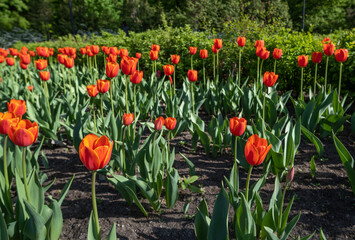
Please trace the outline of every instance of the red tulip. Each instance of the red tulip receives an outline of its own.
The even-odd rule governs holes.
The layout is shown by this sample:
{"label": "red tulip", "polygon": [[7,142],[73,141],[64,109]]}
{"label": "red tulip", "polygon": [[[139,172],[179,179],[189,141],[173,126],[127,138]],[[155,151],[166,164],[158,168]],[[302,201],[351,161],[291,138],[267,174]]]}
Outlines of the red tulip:
{"label": "red tulip", "polygon": [[113,146],[113,140],[112,142],[105,136],[99,137],[93,134],[88,134],[81,142],[79,148],[79,154],[81,162],[83,163],[88,170],[96,171],[96,170],[104,168],[110,160]]}
{"label": "red tulip", "polygon": [[197,79],[198,75],[197,77],[198,72],[195,70],[188,70],[188,75],[187,73],[189,81],[193,82],[197,81]]}
{"label": "red tulip", "polygon": [[256,134],[255,134],[250,137],[249,138],[245,146],[245,156],[248,163],[253,166],[260,165],[264,160],[272,145],[266,145],[268,144],[266,140],[267,139],[261,138]]}
{"label": "red tulip", "polygon": [[200,52],[200,56],[202,59],[206,59],[208,56],[208,51],[205,49],[201,49]]}
{"label": "red tulip", "polygon": [[322,58],[322,52],[313,52],[312,55],[312,62],[318,64],[321,62]]}
{"label": "red tulip", "polygon": [[160,52],[152,50],[151,50],[149,55],[151,60],[153,61],[158,59],[158,53]]}
{"label": "red tulip", "polygon": [[244,37],[239,37],[238,36],[237,41],[239,47],[244,47],[246,43],[246,38]]}
{"label": "red tulip", "polygon": [[178,55],[171,55],[171,60],[174,65],[178,64],[180,60],[180,56]]}
{"label": "red tulip", "polygon": [[10,54],[12,56],[17,56],[19,54],[17,49],[11,48],[9,48]]}
{"label": "red tulip", "polygon": [[47,60],[45,59],[39,59],[35,61],[35,65],[38,71],[39,69],[40,71],[46,68],[47,68]]}
{"label": "red tulip", "polygon": [[48,81],[50,78],[50,72],[48,71],[42,71],[38,74],[40,74],[40,77],[42,81]]}
{"label": "red tulip", "polygon": [[159,52],[160,50],[160,46],[156,44],[154,44],[151,46],[151,50]]}
{"label": "red tulip", "polygon": [[122,59],[127,56],[128,58],[128,50],[126,49],[120,49],[119,52],[119,54]]}
{"label": "red tulip", "polygon": [[165,119],[165,127],[169,130],[174,130],[176,126],[177,120],[176,122],[176,118],[169,117]]}
{"label": "red tulip", "polygon": [[[109,49],[109,53],[114,55],[118,56],[120,52],[117,48],[118,47],[110,47]],[[107,53],[106,55],[108,55]]]}
{"label": "red tulip", "polygon": [[88,85],[87,87],[87,91],[90,97],[95,97],[97,96],[99,92],[97,86],[95,85]]}
{"label": "red tulip", "polygon": [[110,53],[108,58],[106,58],[107,63],[108,62],[112,62],[110,63],[117,62],[117,55],[111,54]]}
{"label": "red tulip", "polygon": [[131,75],[130,76],[130,81],[134,84],[138,84],[142,81],[143,75],[143,71],[139,71],[137,70]]}
{"label": "red tulip", "polygon": [[31,56],[28,54],[19,54],[20,61],[24,64],[28,65],[29,64],[31,63]]}
{"label": "red tulip", "polygon": [[299,57],[298,55],[298,65],[302,68],[306,67],[308,63],[308,56],[304,55],[300,55]]}
{"label": "red tulip", "polygon": [[72,68],[74,65],[74,59],[70,57],[66,57],[64,60],[64,64],[66,68]]}
{"label": "red tulip", "polygon": [[90,48],[94,55],[97,55],[98,54],[100,49],[98,45],[94,45],[90,46]]}
{"label": "red tulip", "polygon": [[97,82],[97,88],[98,92],[102,93],[106,93],[109,90],[110,86],[110,81],[106,80],[98,79]]}
{"label": "red tulip", "polygon": [[264,74],[263,79],[263,83],[264,81],[265,86],[270,87],[274,86],[274,85],[276,82],[278,78],[278,75],[277,75],[273,72],[266,71]]}
{"label": "red tulip", "polygon": [[8,112],[13,113],[17,116],[23,116],[26,112],[27,108],[26,106],[26,102],[23,100],[21,100],[11,99],[10,102],[7,103],[8,111]]}
{"label": "red tulip", "polygon": [[86,52],[87,56],[89,57],[93,57],[94,55],[94,54],[89,47],[88,49],[87,47]]}
{"label": "red tulip", "polygon": [[20,51],[20,54],[27,54],[28,52],[28,48],[24,46],[23,46]]}
{"label": "red tulip", "polygon": [[0,55],[0,63],[3,63],[5,60],[4,56]]}
{"label": "red tulip", "polygon": [[247,121],[243,118],[242,118],[235,117],[230,119],[230,125],[229,123],[230,132],[235,136],[241,136],[244,132],[246,128],[247,124]]}
{"label": "red tulip", "polygon": [[85,55],[87,51],[86,48],[80,48],[80,53],[83,55]]}
{"label": "red tulip", "polygon": [[264,40],[256,40],[255,45],[256,49],[258,47],[264,47]]}
{"label": "red tulip", "polygon": [[6,61],[7,65],[12,66],[15,64],[15,59],[10,57],[5,59],[7,60]]}
{"label": "red tulip", "polygon": [[273,52],[273,58],[277,60],[279,60],[281,58],[283,51],[282,49],[275,48]]}
{"label": "red tulip", "polygon": [[28,90],[32,92],[34,88],[33,86],[27,86]]}
{"label": "red tulip", "polygon": [[32,145],[36,140],[38,136],[38,125],[36,122],[30,123],[32,122],[27,119],[18,122],[17,124],[11,125],[8,131],[8,135],[11,140],[14,144],[19,146],[26,147]]}
{"label": "red tulip", "polygon": [[137,59],[140,59],[142,54],[140,53],[136,53],[135,55]]}
{"label": "red tulip", "polygon": [[19,117],[18,117],[13,113],[9,112],[5,112],[5,113],[0,112],[0,134],[4,134],[7,135],[9,130],[10,126],[16,124],[20,121]]}
{"label": "red tulip", "polygon": [[126,112],[123,116],[122,121],[123,119],[123,124],[126,126],[130,125],[133,121],[134,119],[134,114],[130,113],[127,114]]}
{"label": "red tulip", "polygon": [[323,44],[323,48],[324,52],[325,55],[329,56],[333,55],[335,49],[335,45],[332,43],[331,42]]}
{"label": "red tulip", "polygon": [[165,122],[163,117],[158,117],[155,121],[154,126],[154,128],[156,131],[160,131],[162,128]]}
{"label": "red tulip", "polygon": [[168,65],[170,64],[166,65],[163,66],[164,74],[168,76],[172,75],[174,71],[174,66],[172,65]]}
{"label": "red tulip", "polygon": [[118,63],[114,63],[108,62],[106,65],[106,73],[107,77],[112,78],[116,77],[118,74],[120,67],[119,69],[119,65]]}
{"label": "red tulip", "polygon": [[139,60],[133,57],[124,56],[121,61],[121,68],[122,72],[126,75],[130,75],[134,73],[136,70],[137,65],[138,61]]}
{"label": "red tulip", "polygon": [[37,54],[33,51],[28,51],[28,55],[29,53],[31,57],[35,57],[36,55]]}
{"label": "red tulip", "polygon": [[109,55],[105,52],[110,51],[107,49],[110,49],[106,46],[101,46],[101,50],[107,55]]}
{"label": "red tulip", "polygon": [[60,64],[64,64],[65,63],[65,59],[67,56],[62,54],[58,54],[57,57],[58,61]]}
{"label": "red tulip", "polygon": [[222,39],[214,39],[214,46],[217,48],[215,49],[219,49],[218,50],[222,48]]}
{"label": "red tulip", "polygon": [[212,52],[216,54],[217,54],[219,50],[217,49],[216,49],[215,45],[212,45]]}
{"label": "red tulip", "polygon": [[189,51],[191,55],[195,55],[197,51],[197,47],[189,47]]}
{"label": "red tulip", "polygon": [[348,56],[348,50],[346,49],[338,49],[336,50],[335,51],[335,59],[339,62],[345,62],[347,60]]}
{"label": "red tulip", "polygon": [[20,61],[20,65],[21,69],[26,70],[28,66],[28,65],[21,62]]}

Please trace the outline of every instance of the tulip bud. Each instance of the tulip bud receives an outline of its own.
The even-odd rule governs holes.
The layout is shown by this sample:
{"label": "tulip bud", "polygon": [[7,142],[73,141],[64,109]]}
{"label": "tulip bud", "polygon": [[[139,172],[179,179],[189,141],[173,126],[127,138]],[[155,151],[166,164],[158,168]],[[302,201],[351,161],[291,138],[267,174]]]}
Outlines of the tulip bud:
{"label": "tulip bud", "polygon": [[293,180],[294,176],[294,167],[292,167],[287,174],[286,177],[287,182],[291,182]]}
{"label": "tulip bud", "polygon": [[130,125],[133,121],[134,119],[134,114],[130,113],[127,114],[126,112],[123,116],[122,121],[123,119],[123,124],[126,126]]}
{"label": "tulip bud", "polygon": [[206,59],[208,56],[208,51],[205,49],[201,49],[200,51],[200,55],[201,59]]}
{"label": "tulip bud", "polygon": [[237,41],[239,47],[244,47],[246,43],[246,38],[244,37],[239,37],[238,36]]}
{"label": "tulip bud", "polygon": [[155,121],[154,128],[156,131],[160,131],[162,128],[165,122],[164,118],[162,117],[158,117]]}
{"label": "tulip bud", "polygon": [[178,64],[180,60],[180,56],[178,55],[171,55],[171,60],[174,65]]}
{"label": "tulip bud", "polygon": [[176,118],[169,117],[165,119],[165,127],[169,130],[174,130],[176,126],[177,120],[176,122]]}
{"label": "tulip bud", "polygon": [[189,47],[189,51],[191,55],[195,55],[197,51],[197,48],[195,47]]}
{"label": "tulip bud", "polygon": [[188,75],[187,73],[189,81],[193,82],[197,81],[197,79],[198,75],[197,77],[198,72],[195,70],[188,70]]}

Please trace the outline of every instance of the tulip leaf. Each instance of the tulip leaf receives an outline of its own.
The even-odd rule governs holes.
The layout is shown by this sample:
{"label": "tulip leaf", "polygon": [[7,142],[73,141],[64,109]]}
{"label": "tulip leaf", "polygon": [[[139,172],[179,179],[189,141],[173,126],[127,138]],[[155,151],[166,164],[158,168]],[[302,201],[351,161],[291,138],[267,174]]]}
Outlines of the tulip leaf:
{"label": "tulip leaf", "polygon": [[50,208],[52,209],[53,213],[50,224],[49,233],[49,239],[59,239],[60,235],[62,231],[63,222],[63,218],[60,206],[58,202],[54,199],[51,199]]}
{"label": "tulip leaf", "polygon": [[173,168],[171,171],[167,172],[166,185],[166,199],[167,207],[170,208],[174,207],[178,197],[178,191],[179,185],[178,187],[179,176],[177,170]]}
{"label": "tulip leaf", "polygon": [[72,177],[67,183],[66,183],[61,192],[61,195],[58,201],[59,206],[61,206],[64,199],[69,190],[72,183],[74,179],[75,175],[74,173]]}
{"label": "tulip leaf", "polygon": [[224,188],[225,187],[222,187],[220,192],[217,197],[214,207],[212,216],[210,224],[208,231],[208,235],[207,239],[210,240],[225,240],[229,238],[228,223],[229,201],[228,196]]}
{"label": "tulip leaf", "polygon": [[194,227],[195,231],[195,234],[198,240],[205,240],[207,239],[208,229],[210,225],[210,221],[211,221],[208,215],[208,208],[205,199],[203,199],[198,208],[198,210],[195,217],[195,223]]}
{"label": "tulip leaf", "polygon": [[101,239],[96,228],[94,217],[93,211],[91,211],[89,223],[88,230],[87,240],[96,240]]}
{"label": "tulip leaf", "polygon": [[327,240],[322,230],[322,228],[320,228],[320,236],[321,240]]}
{"label": "tulip leaf", "polygon": [[114,223],[106,239],[107,240],[114,240],[118,239],[116,237],[116,223]]}
{"label": "tulip leaf", "polygon": [[311,170],[311,174],[312,178],[314,178],[316,171],[316,165],[314,160],[315,156],[313,155],[311,159],[310,166]]}
{"label": "tulip leaf", "polygon": [[279,238],[274,234],[272,229],[268,227],[265,226],[264,229],[270,238],[272,240],[279,240]]}
{"label": "tulip leaf", "polygon": [[289,235],[299,220],[301,215],[300,213],[292,219],[287,225],[284,232],[283,233],[280,239],[281,240],[287,240]]}
{"label": "tulip leaf", "polygon": [[43,217],[37,213],[33,206],[26,200],[24,200],[24,205],[25,203],[26,210],[29,215],[29,219],[26,220],[23,231],[23,234],[27,237],[32,240],[44,240],[46,239],[47,231]]}
{"label": "tulip leaf", "polygon": [[302,133],[314,144],[317,150],[319,156],[320,158],[323,154],[324,149],[322,143],[319,139],[319,138],[315,136],[315,135],[302,125],[301,128]]}
{"label": "tulip leaf", "polygon": [[0,209],[0,239],[3,240],[9,240],[8,232],[5,220],[1,211]]}
{"label": "tulip leaf", "polygon": [[195,174],[195,166],[192,161],[189,160],[186,156],[181,153],[179,153],[183,158],[185,160],[189,167],[189,174],[190,176],[194,176]]}
{"label": "tulip leaf", "polygon": [[252,236],[256,235],[255,234],[255,224],[250,207],[248,202],[245,198],[243,193],[241,193],[240,205],[239,206],[235,213],[234,224],[235,229],[236,239],[252,239]]}

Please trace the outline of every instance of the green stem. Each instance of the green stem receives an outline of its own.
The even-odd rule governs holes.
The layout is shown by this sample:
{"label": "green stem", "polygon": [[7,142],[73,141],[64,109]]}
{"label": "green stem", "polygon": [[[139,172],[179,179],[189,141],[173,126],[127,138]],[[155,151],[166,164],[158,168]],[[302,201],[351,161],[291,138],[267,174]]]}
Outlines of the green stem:
{"label": "green stem", "polygon": [[262,72],[262,71],[264,59],[262,59],[260,66],[260,71],[259,75],[260,81],[259,79],[260,83],[261,89],[263,85],[262,75],[263,77]]}
{"label": "green stem", "polygon": [[65,75],[65,68],[63,64],[62,67],[62,73],[63,85],[64,93],[66,93],[66,89],[65,78],[64,73]]}
{"label": "green stem", "polygon": [[219,78],[219,59],[218,54],[219,56],[219,51],[217,51],[216,59],[216,63],[217,75],[218,80]]}
{"label": "green stem", "polygon": [[234,159],[234,163],[237,167],[237,142],[238,136],[235,136],[235,154]]}
{"label": "green stem", "polygon": [[100,107],[101,111],[102,123],[102,129],[104,135],[105,133],[105,127],[104,120],[103,105],[103,94],[101,94],[101,98]]}
{"label": "green stem", "polygon": [[138,60],[137,67],[138,72],[139,70],[139,62]]}
{"label": "green stem", "polygon": [[280,210],[279,221],[278,226],[278,230],[280,230],[282,226],[281,227],[282,223],[283,207],[284,203],[285,195],[288,185],[288,182],[287,182],[283,191],[281,203]]}
{"label": "green stem", "polygon": [[94,98],[92,98],[92,109],[94,120],[95,133],[96,131],[97,133],[97,127],[96,116],[95,111]]}
{"label": "green stem", "polygon": [[206,87],[206,83],[205,74],[205,59],[203,59],[203,77],[204,83],[204,87]]}
{"label": "green stem", "polygon": [[51,112],[49,101],[49,93],[47,83],[45,80],[44,84],[45,88],[45,94],[48,107],[48,108],[50,114]]}
{"label": "green stem", "polygon": [[213,53],[213,73],[214,81],[216,77],[215,76],[215,56]]}
{"label": "green stem", "polygon": [[70,75],[71,70],[69,68],[68,70],[68,76],[70,88],[70,92],[71,98],[72,100],[72,91],[71,78],[71,73]]}
{"label": "green stem", "polygon": [[31,86],[33,86],[32,80],[29,68],[27,68],[28,75],[30,82]]}
{"label": "green stem", "polygon": [[190,87],[191,85],[191,96],[192,100],[191,98],[192,102],[192,105],[193,113],[195,113],[194,106],[194,100],[193,87],[193,83],[192,81]]}
{"label": "green stem", "polygon": [[342,72],[342,68],[343,64],[341,61],[340,65],[340,69],[339,80],[339,85],[338,90],[339,92],[338,95],[339,93],[338,97],[340,102],[341,87]]}
{"label": "green stem", "polygon": [[133,98],[134,104],[134,111],[133,109],[134,113],[133,111],[134,117],[136,117],[136,84],[134,84],[134,92],[133,96],[134,100]]}
{"label": "green stem", "polygon": [[265,126],[265,102],[267,91],[268,90],[266,86],[266,90],[264,94],[263,103],[263,120]]}
{"label": "green stem", "polygon": [[260,59],[261,58],[257,57],[257,80],[256,81],[257,87],[258,89],[259,79],[259,73]]}
{"label": "green stem", "polygon": [[28,201],[31,202],[28,186],[27,179],[26,162],[26,147],[23,147],[22,162],[23,177],[25,190],[26,196]]}
{"label": "green stem", "polygon": [[110,93],[110,97],[111,103],[112,113],[115,118],[114,110],[113,101],[112,89],[113,87],[113,77],[111,80]]}
{"label": "green stem", "polygon": [[274,65],[274,72],[276,75],[276,62],[277,60],[275,58]]}
{"label": "green stem", "polygon": [[238,74],[238,86],[240,86],[241,80],[241,54],[242,56],[241,51],[242,51],[240,47],[239,52],[239,59]]}
{"label": "green stem", "polygon": [[155,76],[157,72],[157,60],[155,60]]}
{"label": "green stem", "polygon": [[14,66],[10,66],[10,70],[12,82],[14,83],[13,69],[13,67],[17,66],[15,64]]}
{"label": "green stem", "polygon": [[169,129],[167,138],[168,146],[168,150],[170,153],[170,131]]}
{"label": "green stem", "polygon": [[246,185],[246,188],[245,197],[248,204],[248,200],[249,186],[250,178],[253,166],[251,165],[249,168],[248,173]]}
{"label": "green stem", "polygon": [[5,186],[5,192],[9,191],[9,184],[8,175],[7,158],[7,142],[8,136],[6,135],[4,139],[3,154],[3,166],[4,170]]}
{"label": "green stem", "polygon": [[126,77],[125,92],[125,99],[126,111],[127,115],[129,113],[128,98],[128,91],[129,77],[128,75],[124,76]]}
{"label": "green stem", "polygon": [[317,70],[318,64],[316,64],[315,73],[314,86],[314,94],[316,94],[316,89],[317,75]]}
{"label": "green stem", "polygon": [[191,55],[191,70],[193,70],[193,55]]}
{"label": "green stem", "polygon": [[177,67],[176,63],[174,66],[173,79],[173,86],[174,96],[176,93],[176,88],[175,83],[176,85],[175,80],[175,79],[176,65]]}
{"label": "green stem", "polygon": [[327,80],[328,66],[329,56],[327,56],[326,61],[325,77],[325,92],[327,89]]}
{"label": "green stem", "polygon": [[303,75],[304,69],[302,66],[301,71],[301,81],[300,94],[300,98],[303,102],[304,97],[303,99]]}
{"label": "green stem", "polygon": [[96,192],[95,190],[96,174],[98,172],[94,171],[92,173],[92,192],[91,190],[92,196],[92,203],[93,207],[94,219],[96,227],[97,232],[96,234],[100,240],[100,228],[98,215],[96,199]]}

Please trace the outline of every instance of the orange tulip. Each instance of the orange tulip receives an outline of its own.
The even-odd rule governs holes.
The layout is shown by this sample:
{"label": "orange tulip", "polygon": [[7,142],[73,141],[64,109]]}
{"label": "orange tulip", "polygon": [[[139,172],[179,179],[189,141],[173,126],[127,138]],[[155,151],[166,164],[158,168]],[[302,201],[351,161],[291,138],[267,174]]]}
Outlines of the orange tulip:
{"label": "orange tulip", "polygon": [[0,63],[3,63],[5,60],[4,56],[0,55]]}
{"label": "orange tulip", "polygon": [[333,55],[335,49],[335,45],[331,42],[323,44],[323,48],[324,52],[325,55],[329,56]]}
{"label": "orange tulip", "polygon": [[94,55],[97,55],[98,54],[100,49],[98,45],[94,45],[90,46],[90,48]]}
{"label": "orange tulip", "polygon": [[108,62],[106,65],[106,73],[107,77],[112,78],[116,77],[118,74],[120,67],[119,69],[119,65],[118,63],[114,63]]}
{"label": "orange tulip", "polygon": [[6,57],[6,61],[7,65],[12,66],[15,64],[15,59],[13,58],[9,58],[11,57],[7,58]]}
{"label": "orange tulip", "polygon": [[123,116],[122,121],[123,119],[123,124],[126,126],[130,125],[133,121],[134,119],[134,114],[130,113],[127,114],[126,112]]}
{"label": "orange tulip", "polygon": [[80,53],[83,55],[85,55],[87,51],[86,48],[80,48]]}
{"label": "orange tulip", "polygon": [[10,127],[11,125],[16,124],[18,123],[20,119],[13,113],[9,112],[5,112],[5,113],[0,112],[0,134],[4,134],[7,135]]}
{"label": "orange tulip", "polygon": [[154,61],[158,59],[158,53],[160,52],[152,50],[151,50],[149,55],[151,60]]}
{"label": "orange tulip", "polygon": [[191,55],[195,55],[197,51],[197,47],[189,47],[189,51]]}
{"label": "orange tulip", "polygon": [[23,116],[26,112],[27,108],[26,106],[26,102],[23,100],[21,100],[11,99],[10,102],[7,103],[8,111],[8,112],[13,113],[17,116]]}
{"label": "orange tulip", "polygon": [[270,52],[268,51],[267,50],[265,47],[257,47],[256,50],[256,55],[264,60],[268,59]]}
{"label": "orange tulip", "polygon": [[32,92],[34,88],[33,86],[27,86],[28,90]]}
{"label": "orange tulip", "polygon": [[107,49],[110,49],[106,46],[101,46],[101,50],[107,55],[108,55],[107,52],[108,51],[110,51]]}
{"label": "orange tulip", "polygon": [[332,42],[331,41],[331,39],[326,37],[322,40],[322,42],[323,44],[328,43]]}
{"label": "orange tulip", "polygon": [[300,55],[299,57],[298,55],[298,65],[302,68],[306,67],[308,63],[308,56],[304,55]]}
{"label": "orange tulip", "polygon": [[94,55],[94,54],[89,47],[88,49],[87,47],[86,52],[87,56],[89,57],[93,57]]}
{"label": "orange tulip", "polygon": [[200,51],[200,55],[201,59],[206,59],[208,56],[208,51],[205,49],[201,49]]}
{"label": "orange tulip", "polygon": [[128,54],[129,54],[127,49],[120,49],[119,52],[120,57],[123,58],[127,56],[128,58]]}
{"label": "orange tulip", "polygon": [[[117,56],[118,54],[119,56],[120,51],[116,48],[118,47],[110,47],[109,49],[109,53]],[[107,53],[106,55],[108,55]]]}
{"label": "orange tulip", "polygon": [[10,54],[12,56],[17,56],[18,54],[18,50],[13,48],[9,48]]}
{"label": "orange tulip", "polygon": [[217,48],[215,49],[219,49],[218,50],[222,48],[222,39],[214,39],[214,46]]}
{"label": "orange tulip", "polygon": [[97,86],[95,85],[88,85],[87,87],[87,91],[90,97],[95,97],[97,96],[99,92]]}
{"label": "orange tulip", "polygon": [[180,56],[178,55],[171,55],[171,60],[174,65],[178,64],[180,60]]}
{"label": "orange tulip", "polygon": [[143,75],[143,71],[139,71],[137,70],[131,75],[130,76],[130,81],[134,84],[138,84],[142,81]]}
{"label": "orange tulip", "polygon": [[235,117],[230,119],[230,125],[229,123],[230,132],[235,136],[241,136],[244,132],[246,128],[247,124],[247,121],[243,118],[242,118]]}
{"label": "orange tulip", "polygon": [[47,68],[47,60],[45,59],[39,59],[35,61],[35,63],[37,70],[42,70],[46,68]]}
{"label": "orange tulip", "polygon": [[0,55],[5,56],[3,57],[7,57],[8,53],[8,50],[6,50],[2,48],[0,48]]}
{"label": "orange tulip", "polygon": [[164,125],[164,121],[165,122],[163,117],[158,117],[155,121],[154,125],[154,129],[157,131],[160,131]]}
{"label": "orange tulip", "polygon": [[29,63],[30,65],[31,60],[31,56],[28,54],[19,54],[20,61],[24,64],[28,65]]}
{"label": "orange tulip", "polygon": [[248,163],[253,166],[260,165],[264,160],[272,145],[266,145],[268,144],[266,139],[262,138],[261,138],[256,134],[255,134],[250,137],[249,138],[245,146],[245,156]]}
{"label": "orange tulip", "polygon": [[109,90],[110,86],[110,81],[106,80],[98,79],[97,82],[97,88],[100,93],[105,93]]}
{"label": "orange tulip", "polygon": [[81,142],[79,148],[79,156],[81,161],[85,166],[89,170],[95,171],[103,168],[107,165],[110,160],[113,146],[113,140],[111,143],[107,136],[98,137],[94,134],[88,134]]}
{"label": "orange tulip", "polygon": [[74,65],[74,58],[68,57],[67,56],[64,60],[64,64],[66,68],[72,68]]}
{"label": "orange tulip", "polygon": [[50,78],[50,72],[48,71],[42,71],[38,74],[40,74],[40,77],[42,81],[48,81]]}
{"label": "orange tulip", "polygon": [[35,57],[36,55],[37,54],[33,51],[28,51],[28,53],[31,57]]}
{"label": "orange tulip", "polygon": [[156,44],[154,44],[151,46],[151,50],[156,51],[158,51],[159,53],[160,49],[160,46]]}
{"label": "orange tulip", "polygon": [[111,54],[110,53],[108,58],[106,58],[107,63],[108,62],[112,62],[110,63],[117,62],[117,55]]}
{"label": "orange tulip", "polygon": [[335,59],[339,62],[345,62],[347,60],[348,56],[348,50],[346,49],[338,49],[336,50],[335,51]]}
{"label": "orange tulip", "polygon": [[237,41],[239,47],[244,47],[246,43],[246,38],[244,37],[239,37],[238,36]]}
{"label": "orange tulip", "polygon": [[283,51],[282,49],[275,48],[273,52],[273,58],[277,60],[279,60],[281,58]]}
{"label": "orange tulip", "polygon": [[322,52],[313,52],[312,55],[312,62],[318,64],[321,62],[322,58]]}
{"label": "orange tulip", "polygon": [[176,122],[176,118],[169,117],[165,119],[165,127],[169,130],[174,130],[176,126],[177,120]]}
{"label": "orange tulip", "polygon": [[264,40],[256,40],[255,45],[256,49],[258,47],[264,47]]}
{"label": "orange tulip", "polygon": [[30,123],[32,122],[27,119],[20,121],[16,124],[10,126],[8,133],[8,135],[11,140],[14,144],[19,146],[26,147],[32,145],[36,140],[38,136],[38,125],[36,122]]}
{"label": "orange tulip", "polygon": [[217,49],[216,49],[215,45],[212,45],[212,52],[216,54],[217,54],[219,50]]}
{"label": "orange tulip", "polygon": [[140,59],[142,54],[140,53],[136,53],[135,55],[137,59]]}
{"label": "orange tulip", "polygon": [[274,86],[274,85],[276,82],[278,78],[278,75],[277,75],[273,72],[266,71],[264,74],[263,79],[263,83],[264,81],[265,86],[270,87]]}
{"label": "orange tulip", "polygon": [[125,75],[129,75],[133,74],[136,69],[138,61],[139,60],[133,57],[124,56],[121,61],[121,67],[122,71]]}
{"label": "orange tulip", "polygon": [[166,65],[163,66],[164,74],[168,76],[172,75],[174,71],[174,66],[172,65],[168,65],[170,64]]}
{"label": "orange tulip", "polygon": [[199,73],[195,70],[188,70],[188,75],[187,73],[189,81],[193,82],[197,81],[197,76],[198,78],[197,73]]}
{"label": "orange tulip", "polygon": [[21,62],[20,61],[20,65],[21,69],[26,70],[28,66],[28,65]]}
{"label": "orange tulip", "polygon": [[23,46],[20,51],[20,54],[27,54],[28,52],[28,48],[24,46]]}
{"label": "orange tulip", "polygon": [[65,59],[67,56],[62,54],[58,54],[57,57],[58,61],[60,64],[64,64],[65,63]]}
{"label": "orange tulip", "polygon": [[40,46],[36,48],[37,55],[42,57],[46,57],[48,54],[49,56],[48,51],[49,51],[47,47],[40,47]]}

